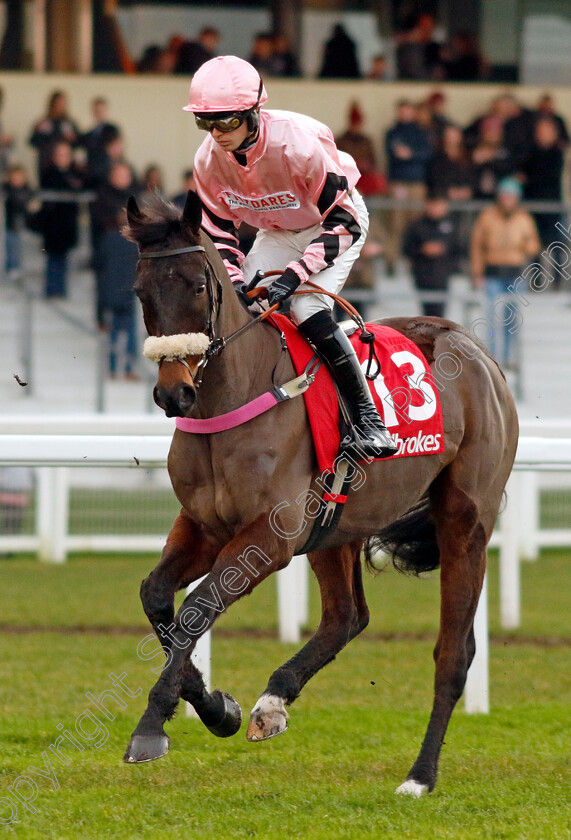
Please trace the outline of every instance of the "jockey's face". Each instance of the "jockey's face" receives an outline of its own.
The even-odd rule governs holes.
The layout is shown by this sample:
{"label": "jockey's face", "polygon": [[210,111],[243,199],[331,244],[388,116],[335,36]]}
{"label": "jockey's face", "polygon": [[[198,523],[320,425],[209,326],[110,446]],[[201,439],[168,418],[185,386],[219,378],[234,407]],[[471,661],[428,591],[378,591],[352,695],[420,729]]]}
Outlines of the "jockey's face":
{"label": "jockey's face", "polygon": [[214,126],[211,132],[212,137],[217,144],[224,150],[230,152],[237,150],[249,135],[248,123],[247,120],[234,130],[229,132],[224,132]]}

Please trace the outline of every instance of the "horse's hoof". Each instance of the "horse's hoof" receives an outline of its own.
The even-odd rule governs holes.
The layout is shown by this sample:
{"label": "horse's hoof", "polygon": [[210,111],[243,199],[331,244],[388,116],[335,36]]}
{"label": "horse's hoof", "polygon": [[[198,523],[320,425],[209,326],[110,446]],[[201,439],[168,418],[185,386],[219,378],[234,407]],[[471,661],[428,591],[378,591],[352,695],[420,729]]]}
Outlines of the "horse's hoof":
{"label": "horse's hoof", "polygon": [[429,791],[428,785],[418,782],[413,779],[408,779],[396,789],[395,794],[403,794],[411,796],[418,799]]}
{"label": "horse's hoof", "polygon": [[141,763],[151,761],[160,758],[168,753],[170,740],[168,736],[164,733],[157,736],[133,735],[129,743],[123,759],[124,763]]}
{"label": "horse's hoof", "polygon": [[242,720],[242,713],[239,705],[232,696],[226,693],[217,690],[212,693],[212,696],[220,696],[223,701],[223,712],[219,721],[215,724],[207,726],[209,731],[218,737],[228,737],[232,736],[238,732],[241,726]]}
{"label": "horse's hoof", "polygon": [[272,695],[262,695],[251,714],[246,737],[248,741],[259,741],[268,739],[276,736],[286,731],[288,727],[287,723],[288,715],[282,698]]}

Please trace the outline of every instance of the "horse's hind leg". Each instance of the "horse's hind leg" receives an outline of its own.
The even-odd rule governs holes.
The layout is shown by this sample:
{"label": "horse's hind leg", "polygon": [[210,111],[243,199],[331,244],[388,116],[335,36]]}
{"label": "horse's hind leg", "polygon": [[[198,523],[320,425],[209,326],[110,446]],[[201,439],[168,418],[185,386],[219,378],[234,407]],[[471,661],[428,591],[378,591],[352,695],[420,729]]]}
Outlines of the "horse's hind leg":
{"label": "horse's hind leg", "polygon": [[265,740],[286,730],[288,717],[285,707],[293,702],[309,679],[336,656],[339,651],[367,625],[369,616],[362,583],[360,552],[362,545],[358,542],[338,548],[309,553],[308,559],[319,583],[322,603],[322,620],[316,633],[298,653],[273,673],[266,689],[257,702],[251,714],[247,735],[249,741]]}
{"label": "horse's hind leg", "polygon": [[454,480],[450,471],[442,475],[433,486],[432,501],[440,554],[441,580],[441,608],[439,636],[434,652],[436,669],[434,703],[426,734],[419,754],[404,783],[396,791],[417,796],[433,789],[436,783],[439,754],[452,712],[463,691],[469,666],[475,653],[473,621],[482,585],[486,560],[486,535],[476,504]]}

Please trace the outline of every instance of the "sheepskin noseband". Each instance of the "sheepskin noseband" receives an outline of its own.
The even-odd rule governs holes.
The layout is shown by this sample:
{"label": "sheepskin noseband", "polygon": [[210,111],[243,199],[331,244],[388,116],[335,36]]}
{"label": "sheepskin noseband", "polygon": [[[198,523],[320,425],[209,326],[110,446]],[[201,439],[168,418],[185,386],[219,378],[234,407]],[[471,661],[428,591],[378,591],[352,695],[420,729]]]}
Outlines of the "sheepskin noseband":
{"label": "sheepskin noseband", "polygon": [[212,342],[205,333],[187,333],[169,336],[149,337],[145,340],[143,348],[143,355],[147,358],[158,363],[162,360],[169,361],[186,358],[188,356],[201,356],[205,354]]}

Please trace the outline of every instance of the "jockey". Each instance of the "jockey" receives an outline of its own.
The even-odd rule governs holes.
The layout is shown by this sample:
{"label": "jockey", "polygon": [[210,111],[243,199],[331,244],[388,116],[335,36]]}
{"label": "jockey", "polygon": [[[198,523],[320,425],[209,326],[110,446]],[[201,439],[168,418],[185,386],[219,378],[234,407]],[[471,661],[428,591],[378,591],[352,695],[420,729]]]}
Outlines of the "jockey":
{"label": "jockey", "polygon": [[[360,174],[353,159],[336,148],[331,129],[309,117],[288,111],[259,110],[268,99],[262,80],[253,66],[236,56],[221,56],[205,62],[191,80],[189,105],[183,109],[194,113],[197,127],[209,133],[195,156],[194,175],[197,191],[203,203],[203,227],[218,248],[237,291],[242,291],[256,272],[285,268],[283,275],[268,286],[269,306],[285,300],[310,277],[328,292],[339,292],[360,252],[368,230],[368,212],[355,186]],[[294,322],[326,363],[353,412],[355,442],[369,457],[387,457],[398,450],[376,410],[368,385],[350,341],[332,317],[333,300],[325,295],[310,294],[292,297],[290,314]],[[243,221],[258,229],[253,247],[246,258],[241,251],[236,229]]]}

